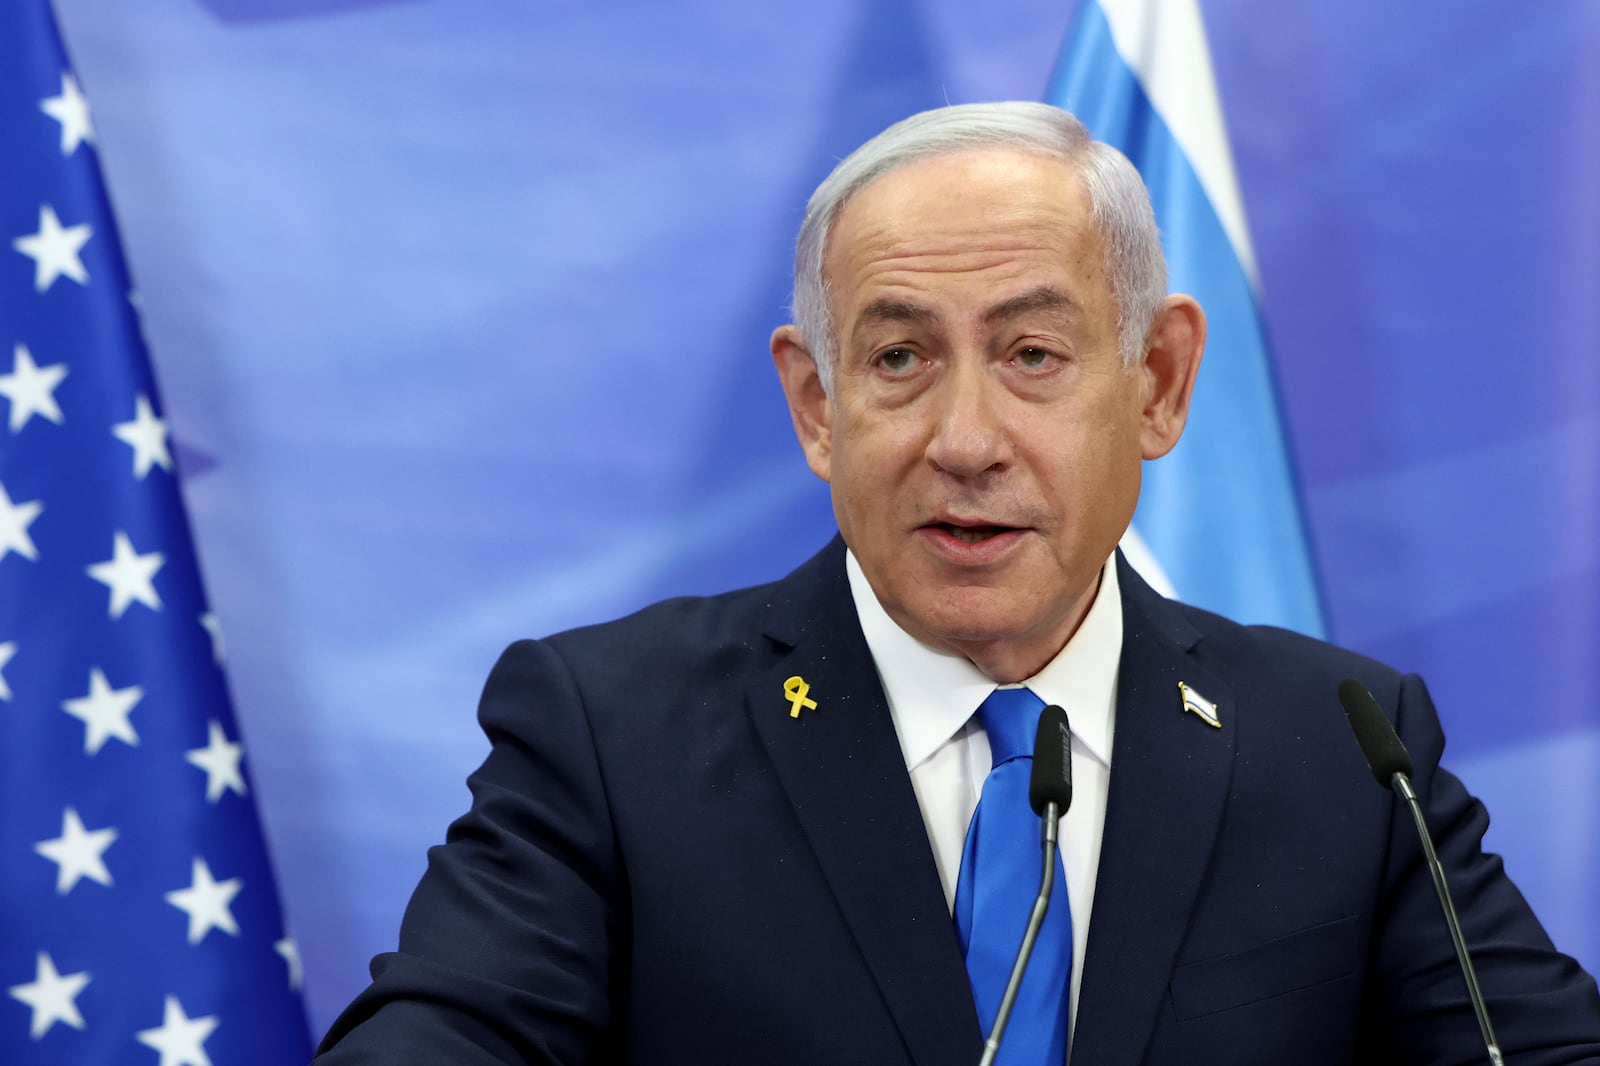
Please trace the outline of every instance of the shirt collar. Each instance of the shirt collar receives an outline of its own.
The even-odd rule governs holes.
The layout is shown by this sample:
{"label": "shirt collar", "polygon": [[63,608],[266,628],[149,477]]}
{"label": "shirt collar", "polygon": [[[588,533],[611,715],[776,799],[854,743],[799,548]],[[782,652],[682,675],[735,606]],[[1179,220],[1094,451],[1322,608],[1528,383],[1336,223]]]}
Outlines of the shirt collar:
{"label": "shirt collar", "polygon": [[[905,632],[883,609],[852,552],[846,551],[846,570],[857,614],[883,687],[908,770],[917,767],[960,731],[996,685],[963,655],[930,647]],[[1109,767],[1115,695],[1123,633],[1122,605],[1114,555],[1103,566],[1096,598],[1070,641],[1047,665],[1023,684],[1048,703],[1057,703],[1067,711],[1073,734],[1089,754]]]}

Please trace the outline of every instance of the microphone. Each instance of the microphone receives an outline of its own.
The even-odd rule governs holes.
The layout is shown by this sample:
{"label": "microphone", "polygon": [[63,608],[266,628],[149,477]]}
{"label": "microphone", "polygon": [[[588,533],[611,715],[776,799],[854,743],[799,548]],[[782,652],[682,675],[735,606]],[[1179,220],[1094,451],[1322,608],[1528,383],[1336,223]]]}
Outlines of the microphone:
{"label": "microphone", "polygon": [[[1066,713],[1060,706],[1051,704],[1042,711],[1037,732],[1029,788],[1029,804],[1036,815],[1045,816],[1047,805],[1056,804],[1058,817],[1070,807],[1073,795],[1071,756],[1071,733]],[[1055,834],[1047,832],[1047,836],[1053,844]]]}
{"label": "microphone", "polygon": [[1356,680],[1347,679],[1339,684],[1338,694],[1355,736],[1378,783],[1386,789],[1391,788],[1395,775],[1401,775],[1408,781],[1414,770],[1409,754],[1368,690]]}
{"label": "microphone", "polygon": [[1047,909],[1054,878],[1060,818],[1070,806],[1073,792],[1070,751],[1070,728],[1066,713],[1059,705],[1050,704],[1043,709],[1038,723],[1029,788],[1029,804],[1042,821],[1043,868],[1039,890],[979,1065],[993,1066],[1013,1005]]}
{"label": "microphone", "polygon": [[1414,821],[1445,918],[1490,1061],[1495,1066],[1503,1066],[1503,1059],[1489,1017],[1441,864],[1438,858],[1419,803],[1410,781],[1413,765],[1409,754],[1372,695],[1359,681],[1348,679],[1339,684],[1338,695],[1356,738],[1377,781],[1385,788],[1392,788],[1406,804]]}

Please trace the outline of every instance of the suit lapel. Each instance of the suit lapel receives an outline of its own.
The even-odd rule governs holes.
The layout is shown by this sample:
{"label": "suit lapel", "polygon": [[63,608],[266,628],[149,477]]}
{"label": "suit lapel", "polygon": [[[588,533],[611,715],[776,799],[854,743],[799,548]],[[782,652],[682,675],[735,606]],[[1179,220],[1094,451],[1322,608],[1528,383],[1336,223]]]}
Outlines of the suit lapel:
{"label": "suit lapel", "polygon": [[[767,635],[781,647],[776,666],[754,678],[746,692],[746,706],[841,911],[916,1064],[968,1064],[978,1059],[982,1039],[960,952],[917,803],[879,681],[857,619],[845,573],[842,541],[835,542],[777,587]],[[797,717],[785,685],[793,677],[804,679],[816,708],[802,706]]]}
{"label": "suit lapel", "polygon": [[[1124,634],[1107,811],[1073,1044],[1073,1060],[1103,1066],[1130,1066],[1140,1061],[1153,1029],[1223,815],[1231,774],[1237,722],[1230,690],[1188,655],[1200,636],[1175,607],[1154,593],[1119,557],[1119,578],[1123,591]],[[1184,682],[1217,706],[1220,729],[1184,708],[1178,683]]]}

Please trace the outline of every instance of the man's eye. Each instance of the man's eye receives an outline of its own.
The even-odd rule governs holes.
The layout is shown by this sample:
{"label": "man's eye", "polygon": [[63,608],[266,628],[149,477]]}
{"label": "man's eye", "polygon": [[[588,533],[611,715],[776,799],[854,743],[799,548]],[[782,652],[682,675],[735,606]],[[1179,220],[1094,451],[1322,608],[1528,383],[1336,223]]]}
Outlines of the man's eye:
{"label": "man's eye", "polygon": [[892,348],[878,355],[877,362],[882,369],[892,373],[902,373],[913,369],[917,362],[917,356],[912,350],[904,348]]}
{"label": "man's eye", "polygon": [[1042,369],[1046,367],[1053,357],[1051,353],[1043,348],[1029,347],[1020,350],[1015,357],[1018,364],[1027,369]]}

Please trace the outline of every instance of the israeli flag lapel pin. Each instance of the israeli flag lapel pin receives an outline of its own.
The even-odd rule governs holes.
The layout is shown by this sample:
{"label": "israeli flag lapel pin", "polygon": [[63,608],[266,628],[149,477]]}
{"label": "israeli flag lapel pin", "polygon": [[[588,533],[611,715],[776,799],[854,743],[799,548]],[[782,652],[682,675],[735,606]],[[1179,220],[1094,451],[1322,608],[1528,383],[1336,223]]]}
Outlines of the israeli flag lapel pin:
{"label": "israeli flag lapel pin", "polygon": [[1220,717],[1216,705],[1186,683],[1180,681],[1178,685],[1183,711],[1191,712],[1213,728],[1221,729]]}

